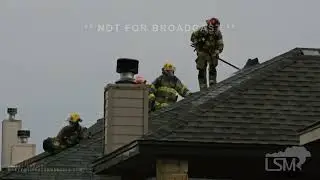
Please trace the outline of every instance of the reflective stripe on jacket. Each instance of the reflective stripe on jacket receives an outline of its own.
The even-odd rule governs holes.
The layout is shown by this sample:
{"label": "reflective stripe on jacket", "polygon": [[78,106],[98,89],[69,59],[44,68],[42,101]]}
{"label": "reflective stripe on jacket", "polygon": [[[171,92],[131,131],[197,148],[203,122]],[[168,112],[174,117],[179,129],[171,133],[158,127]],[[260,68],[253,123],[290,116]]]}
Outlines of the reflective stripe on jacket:
{"label": "reflective stripe on jacket", "polygon": [[152,83],[150,92],[154,94],[156,98],[156,101],[172,103],[177,101],[177,96],[178,94],[184,97],[190,93],[190,92],[187,87],[183,85],[181,81],[175,76],[171,76],[161,75]]}

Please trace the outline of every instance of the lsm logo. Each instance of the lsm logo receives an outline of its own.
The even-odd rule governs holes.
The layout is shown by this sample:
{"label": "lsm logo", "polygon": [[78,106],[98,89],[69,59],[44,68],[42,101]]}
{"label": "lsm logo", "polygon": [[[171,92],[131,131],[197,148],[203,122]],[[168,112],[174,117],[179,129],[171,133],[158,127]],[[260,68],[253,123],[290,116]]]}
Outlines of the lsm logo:
{"label": "lsm logo", "polygon": [[274,172],[287,171],[295,171],[299,170],[300,171],[302,170],[302,166],[305,162],[307,158],[307,157],[311,157],[311,153],[304,147],[296,146],[292,146],[294,147],[290,147],[286,148],[284,152],[281,151],[277,153],[267,154],[265,156],[265,170],[270,172],[270,171]]}

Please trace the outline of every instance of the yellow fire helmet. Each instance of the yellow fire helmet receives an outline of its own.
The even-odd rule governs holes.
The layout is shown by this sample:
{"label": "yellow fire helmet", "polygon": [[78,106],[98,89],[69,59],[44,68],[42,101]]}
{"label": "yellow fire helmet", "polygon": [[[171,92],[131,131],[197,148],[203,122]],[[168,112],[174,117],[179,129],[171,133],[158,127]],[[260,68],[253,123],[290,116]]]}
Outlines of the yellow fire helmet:
{"label": "yellow fire helmet", "polygon": [[171,63],[168,62],[168,61],[164,64],[163,69],[163,70],[168,71],[175,71],[176,70],[175,66]]}
{"label": "yellow fire helmet", "polygon": [[81,119],[79,114],[77,113],[71,113],[68,119],[68,121],[75,123],[78,122],[82,122],[82,119]]}

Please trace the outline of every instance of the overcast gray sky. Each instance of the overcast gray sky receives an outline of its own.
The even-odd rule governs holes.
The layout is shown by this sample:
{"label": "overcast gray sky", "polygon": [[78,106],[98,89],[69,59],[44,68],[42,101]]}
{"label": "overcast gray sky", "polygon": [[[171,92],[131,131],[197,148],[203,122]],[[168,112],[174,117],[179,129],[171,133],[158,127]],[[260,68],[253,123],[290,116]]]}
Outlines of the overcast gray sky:
{"label": "overcast gray sky", "polygon": [[[320,47],[320,27],[318,19],[320,15],[318,9],[320,2],[316,0],[288,0],[278,1],[274,0],[256,1],[250,0],[228,1],[202,0],[203,1],[167,0],[158,1],[152,0],[106,0],[102,1],[68,0],[45,0],[1,0],[0,5],[0,74],[1,86],[0,101],[1,117],[6,118],[6,107],[11,106],[19,108],[19,118],[23,119],[23,127],[31,130],[31,142],[37,143],[37,153],[42,152],[42,140],[49,136],[55,136],[61,127],[66,125],[65,120],[69,112],[78,112],[83,116],[85,126],[91,125],[103,115],[103,86],[118,79],[118,75],[115,71],[116,59],[120,57],[136,58],[140,60],[140,72],[150,81],[160,74],[162,64],[168,59],[177,66],[177,76],[193,91],[198,91],[197,74],[194,61],[195,55],[189,41],[192,32],[187,30],[180,32],[156,32],[151,26],[160,24],[171,25],[204,25],[204,20],[215,15],[221,20],[225,44],[225,50],[220,57],[242,68],[247,59],[257,57],[263,62],[279,54],[296,47]],[[230,76],[236,70],[220,62],[218,69],[218,80],[220,81]],[[147,25],[148,33],[142,29],[138,32],[129,31],[125,32],[124,26],[137,25]],[[116,23],[120,25],[117,31],[111,32],[97,30],[98,25],[111,25],[115,28]]]}

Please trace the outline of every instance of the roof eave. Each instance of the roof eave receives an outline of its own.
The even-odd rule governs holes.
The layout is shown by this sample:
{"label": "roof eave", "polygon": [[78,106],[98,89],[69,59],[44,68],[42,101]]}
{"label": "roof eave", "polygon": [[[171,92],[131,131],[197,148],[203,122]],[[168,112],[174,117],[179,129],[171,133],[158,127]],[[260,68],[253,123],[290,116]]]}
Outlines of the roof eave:
{"label": "roof eave", "polygon": [[[111,153],[97,160],[93,164],[93,172],[96,174],[103,174],[107,172],[111,169],[117,166],[121,163],[128,160],[138,156],[139,155],[144,155],[148,154],[148,157],[155,157],[159,155],[169,154],[174,155],[185,155],[190,154],[197,155],[201,154],[212,155],[212,151],[217,151],[221,150],[221,152],[228,150],[232,151],[236,149],[240,150],[246,149],[255,150],[266,150],[284,148],[291,145],[267,144],[241,144],[223,143],[201,142],[179,141],[146,140],[138,140],[118,149]],[[198,151],[194,151],[195,147],[199,148],[199,154]],[[172,149],[179,148],[181,149],[178,151]],[[182,154],[182,149],[185,149]],[[187,149],[191,147],[190,151]],[[152,153],[150,150],[151,147]]]}
{"label": "roof eave", "polygon": [[92,166],[93,170],[96,174],[98,174],[104,171],[105,169],[117,164],[114,160],[114,159],[118,159],[125,160],[131,158],[131,157],[136,155],[139,154],[138,143],[138,141],[134,141],[130,143],[117,149],[114,151],[94,161]]}

